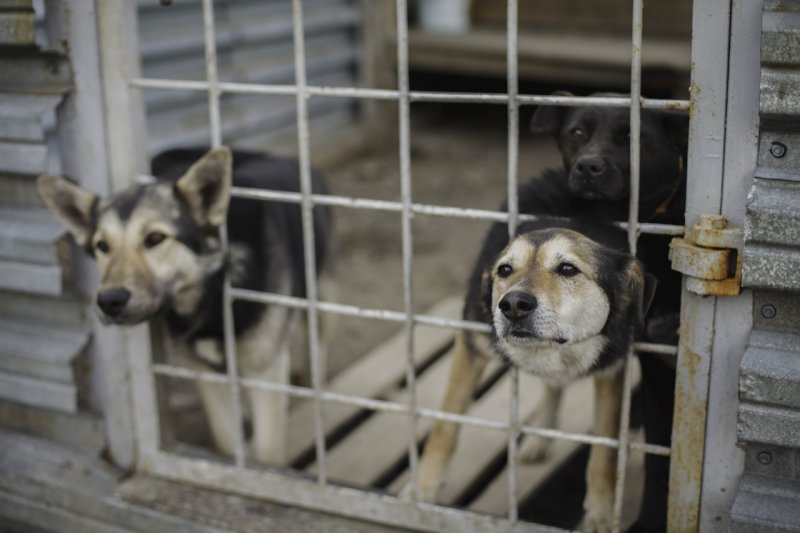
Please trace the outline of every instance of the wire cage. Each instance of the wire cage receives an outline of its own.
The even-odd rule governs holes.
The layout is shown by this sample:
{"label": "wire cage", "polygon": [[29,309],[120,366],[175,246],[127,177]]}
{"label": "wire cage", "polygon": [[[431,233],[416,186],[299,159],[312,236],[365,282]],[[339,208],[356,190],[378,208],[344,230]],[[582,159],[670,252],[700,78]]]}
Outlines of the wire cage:
{"label": "wire cage", "polygon": [[[226,373],[202,372],[154,361],[149,350],[149,333],[141,328],[125,335],[131,373],[139,469],[144,472],[271,499],[276,501],[413,528],[460,530],[493,529],[529,530],[542,527],[518,520],[516,473],[517,441],[521,435],[532,435],[618,449],[614,514],[615,530],[619,530],[628,451],[674,457],[671,482],[685,490],[670,497],[670,521],[676,527],[696,521],[700,486],[688,471],[702,459],[703,441],[682,442],[678,462],[675,449],[631,440],[629,435],[632,365],[627,364],[619,436],[611,438],[524,425],[519,416],[519,377],[517,369],[511,369],[511,390],[507,421],[503,422],[420,407],[417,402],[413,334],[417,325],[485,332],[490,328],[485,324],[416,313],[412,288],[413,254],[411,223],[414,216],[449,217],[507,223],[512,237],[519,223],[536,217],[517,212],[519,111],[522,106],[600,106],[630,109],[630,188],[629,220],[617,224],[627,231],[630,251],[635,254],[640,234],[682,236],[685,227],[639,222],[640,116],[642,109],[665,109],[691,112],[698,101],[649,99],[641,96],[643,0],[633,0],[632,50],[630,96],[587,97],[520,94],[518,74],[518,0],[507,1],[507,89],[505,93],[458,93],[409,90],[407,0],[396,0],[397,89],[317,86],[307,83],[303,7],[302,0],[292,0],[295,83],[288,85],[224,82],[218,78],[213,0],[202,0],[206,74],[205,81],[173,80],[139,77],[127,43],[131,31],[122,29],[130,14],[130,6],[105,6],[100,14],[105,65],[117,65],[105,71],[107,91],[120,104],[109,111],[110,149],[114,179],[120,187],[130,183],[138,166],[134,139],[140,126],[131,111],[139,91],[154,89],[207,92],[211,147],[222,145],[220,98],[223,94],[279,95],[295,97],[301,193],[233,188],[233,197],[300,204],[302,214],[307,298],[255,292],[224,284],[224,317]],[[408,461],[411,480],[416,479],[418,462],[417,425],[420,417],[507,432],[509,515],[498,518],[419,501],[413,489],[401,498],[329,483],[327,472],[323,404],[334,403],[405,415],[408,423]],[[243,430],[236,435],[234,461],[229,465],[161,450],[157,385],[158,376],[229,385],[237,420],[242,418],[241,391],[251,389],[285,394],[313,401],[317,467],[316,480],[271,468],[254,468],[247,464]],[[508,119],[507,212],[415,203],[411,184],[410,107],[415,102],[464,103],[506,106]],[[387,201],[312,193],[308,100],[318,97],[396,102],[398,110],[401,201]],[[399,213],[402,227],[403,311],[345,305],[320,299],[315,272],[313,209],[315,205]],[[319,318],[321,312],[403,323],[405,339],[407,404],[325,391],[320,359]],[[310,388],[239,377],[231,307],[234,299],[302,309],[307,315],[311,376]],[[655,354],[677,358],[682,347],[638,342],[634,349],[648,357]],[[692,380],[701,380],[678,359],[679,388],[692,389]],[[703,403],[704,388],[677,400],[689,406]],[[704,421],[689,417],[675,420],[677,433]],[[695,304],[690,297],[682,316],[702,309],[686,310]],[[681,344],[699,341],[693,337],[681,337]]]}

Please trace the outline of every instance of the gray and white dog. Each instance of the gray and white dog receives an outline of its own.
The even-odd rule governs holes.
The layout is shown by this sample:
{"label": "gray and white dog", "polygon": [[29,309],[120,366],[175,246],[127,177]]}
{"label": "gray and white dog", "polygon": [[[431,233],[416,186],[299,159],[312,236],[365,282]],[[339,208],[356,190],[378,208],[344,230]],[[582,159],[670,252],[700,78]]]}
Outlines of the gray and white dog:
{"label": "gray and white dog", "polygon": [[[231,186],[299,191],[299,171],[297,161],[247,152],[233,152],[224,147],[205,152],[200,149],[171,150],[153,160],[154,183],[133,186],[102,199],[64,178],[42,175],[36,184],[43,201],[83,248],[95,258],[101,275],[94,306],[103,323],[126,326],[158,318],[164,326],[173,352],[196,369],[225,371],[222,305],[224,277],[228,274],[234,287],[301,297],[306,296],[301,212],[296,204],[230,198]],[[233,305],[237,362],[242,377],[289,383],[291,346],[303,345],[292,338],[304,335],[299,312],[285,307],[237,300]],[[287,407],[287,396],[246,387],[244,395],[252,422],[251,456],[259,462],[279,463],[284,461]],[[198,380],[197,385],[215,445],[222,452],[232,456],[239,422],[233,418],[230,389],[225,385]],[[318,274],[329,271],[331,240],[330,213],[318,206],[314,211],[316,266]],[[220,239],[220,227],[227,221],[229,245],[225,250]],[[321,176],[312,174],[314,192],[325,192]]]}

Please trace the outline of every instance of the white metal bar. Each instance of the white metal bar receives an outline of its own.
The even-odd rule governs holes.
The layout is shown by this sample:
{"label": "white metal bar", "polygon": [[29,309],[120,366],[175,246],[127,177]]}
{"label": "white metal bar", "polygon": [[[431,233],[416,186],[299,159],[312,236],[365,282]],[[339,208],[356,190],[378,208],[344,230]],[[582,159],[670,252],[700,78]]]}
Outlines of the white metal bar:
{"label": "white metal bar", "polygon": [[631,359],[634,354],[630,353],[624,368],[624,377],[623,394],[620,417],[620,426],[618,436],[618,453],[616,469],[616,481],[615,485],[612,530],[615,531],[620,531],[626,472],[629,452],[631,391],[633,385],[632,370],[633,365]]}
{"label": "white metal bar", "polygon": [[[379,412],[408,414],[407,404],[326,391],[322,390],[319,396],[322,401],[359,407]],[[612,438],[567,432],[561,430],[522,425],[517,428],[520,434],[540,436],[592,445],[599,445],[617,449],[620,441]],[[512,427],[509,423],[486,419],[427,408],[418,408],[417,413],[421,417],[458,423],[475,427],[503,431],[508,431]],[[154,373],[176,378],[225,384],[229,381],[226,376],[210,371],[201,371],[188,368],[171,366],[166,364],[156,364],[151,367]],[[238,378],[239,383],[244,387],[271,392],[281,393],[312,400],[316,392],[310,388],[248,378]],[[665,456],[670,456],[670,448],[639,442],[631,442],[628,447],[651,454]]]}
{"label": "white metal bar", "polygon": [[[515,236],[519,220],[518,195],[519,108],[518,93],[519,92],[518,75],[518,7],[517,0],[507,0],[507,82],[508,104],[508,172],[507,195],[508,227],[509,241]],[[508,486],[508,518],[511,523],[518,521],[517,486],[517,443],[519,431],[519,368],[512,364],[510,376],[511,384],[509,408],[509,427],[507,440]]]}
{"label": "white metal bar", "polygon": [[[237,380],[238,374],[238,363],[235,342],[235,330],[233,318],[230,278],[227,268],[223,284],[223,320],[224,348],[228,380],[233,410],[231,416],[237,421],[234,442],[234,456],[237,467],[243,468],[245,464],[244,436],[243,432],[242,419],[241,391]],[[204,41],[211,141],[211,146],[216,148],[222,145],[218,79],[214,14],[213,7],[213,0],[203,0]],[[229,246],[226,223],[220,229],[221,242],[226,254]]]}
{"label": "white metal bar", "polygon": [[[585,97],[579,96],[534,95],[523,94],[517,96],[518,105],[547,105],[577,107],[587,106],[624,108],[630,106],[630,98],[623,96],[604,97],[594,96]],[[469,103],[478,103],[508,105],[509,95],[498,93],[456,93],[425,91],[408,91],[409,102]],[[308,96],[322,96],[361,99],[390,100],[400,100],[400,94],[398,90],[319,86],[306,86]],[[290,96],[296,95],[297,87],[293,85],[244,83],[236,82],[219,82],[218,87],[222,93],[281,95]],[[148,78],[135,78],[130,81],[130,87],[145,89],[184,90],[206,91],[208,87],[207,82]],[[686,111],[690,110],[690,102],[686,100],[656,99],[642,98],[642,108],[647,109],[656,109]]]}
{"label": "white metal bar", "polygon": [[203,0],[204,47],[205,51],[206,73],[206,83],[208,95],[209,114],[211,138],[211,143],[212,147],[218,147],[222,145],[221,134],[221,126],[219,102],[220,91],[219,87],[217,67],[216,45],[214,13],[213,8],[213,0]]}
{"label": "white metal bar", "polygon": [[408,447],[410,489],[409,494],[412,501],[417,502],[417,472],[418,468],[417,433],[417,401],[416,378],[414,359],[414,328],[413,285],[412,280],[413,246],[411,222],[412,218],[412,195],[410,145],[410,118],[407,7],[406,0],[396,0],[396,23],[398,96],[399,150],[402,212],[401,210],[404,311],[404,328],[406,343],[406,385],[408,392],[408,412],[409,416]]}
{"label": "white metal bar", "polygon": [[564,530],[527,523],[511,524],[507,521],[490,516],[419,502],[415,504],[392,496],[335,485],[321,486],[297,475],[292,476],[289,472],[260,469],[247,469],[238,471],[217,462],[200,459],[192,459],[169,453],[160,452],[148,462],[148,469],[163,477],[180,481],[190,480],[230,492],[264,498],[280,503],[338,514],[347,510],[347,516],[360,518],[373,522],[377,521],[406,530],[439,531],[506,531],[510,533],[523,532],[559,532]]}
{"label": "white metal bar", "polygon": [[[335,314],[397,322],[404,322],[406,317],[404,312],[366,308],[333,302],[317,301],[318,310]],[[308,301],[302,298],[273,293],[269,293],[237,288],[232,288],[231,293],[234,298],[262,303],[285,305],[290,307],[304,309],[308,308]],[[483,333],[491,333],[491,326],[478,322],[445,318],[419,314],[414,314],[413,318],[415,323],[432,326],[473,331]],[[669,345],[650,343],[635,343],[634,347],[637,352],[667,355],[677,355],[677,347]]]}
{"label": "white metal bar", "polygon": [[[452,217],[500,222],[509,222],[509,216],[507,212],[412,203],[411,207],[412,213],[433,216]],[[314,194],[311,199],[315,204],[358,209],[369,209],[396,212],[402,212],[403,206],[402,202],[356,198],[332,195],[324,195]],[[298,203],[302,200],[302,194],[274,190],[233,187],[231,193],[235,197],[254,199],[266,201],[282,201]],[[684,234],[684,226],[661,224],[640,224],[638,226],[642,233],[679,236]],[[535,221],[541,218],[540,216],[519,213],[517,217],[519,222]],[[628,223],[624,222],[613,223],[622,229],[628,229]],[[549,216],[546,218],[567,221],[568,217],[553,217]]]}
{"label": "white metal bar", "polygon": [[641,118],[641,59],[642,37],[642,16],[643,4],[642,0],[633,0],[633,9],[632,52],[630,92],[630,128],[629,132],[630,146],[630,186],[628,224],[627,228],[630,254],[636,256],[636,243],[638,236],[638,221],[640,182],[640,144],[641,138],[640,134]]}
{"label": "white metal bar", "polygon": [[[630,91],[630,127],[629,132],[630,154],[630,189],[627,233],[630,254],[635,257],[637,249],[637,240],[639,235],[638,220],[640,197],[641,102],[641,58],[643,23],[643,0],[633,0],[632,29],[632,48]],[[612,531],[620,532],[622,506],[624,491],[625,472],[627,467],[629,432],[629,421],[632,381],[631,351],[627,358],[624,369],[624,383],[620,411],[619,443],[617,458],[614,504],[612,518]]]}
{"label": "white metal bar", "polygon": [[318,481],[319,485],[325,485],[327,476],[324,426],[323,422],[322,403],[320,397],[322,389],[323,369],[320,362],[318,315],[317,304],[318,299],[316,267],[314,221],[310,156],[310,139],[308,119],[308,95],[307,90],[305,45],[302,4],[301,0],[292,0],[293,12],[294,58],[297,93],[298,149],[299,148],[301,201],[307,301],[307,318],[310,355],[311,379],[314,392],[314,416]]}

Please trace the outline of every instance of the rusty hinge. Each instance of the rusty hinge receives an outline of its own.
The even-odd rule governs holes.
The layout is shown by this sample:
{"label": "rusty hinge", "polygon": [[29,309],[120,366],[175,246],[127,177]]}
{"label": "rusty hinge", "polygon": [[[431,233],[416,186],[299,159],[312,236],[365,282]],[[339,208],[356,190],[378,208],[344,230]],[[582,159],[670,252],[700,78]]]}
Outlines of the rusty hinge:
{"label": "rusty hinge", "polygon": [[743,233],[741,228],[729,228],[724,217],[717,215],[702,215],[699,222],[688,230],[683,238],[674,238],[670,244],[669,256],[673,269],[686,275],[686,290],[702,295],[737,296],[741,290]]}

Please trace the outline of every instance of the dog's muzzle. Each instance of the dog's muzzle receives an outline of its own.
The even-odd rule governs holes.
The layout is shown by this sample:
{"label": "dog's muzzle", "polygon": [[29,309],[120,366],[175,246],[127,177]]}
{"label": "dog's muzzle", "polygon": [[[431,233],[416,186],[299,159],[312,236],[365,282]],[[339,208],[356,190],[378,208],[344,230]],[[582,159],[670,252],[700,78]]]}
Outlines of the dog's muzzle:
{"label": "dog's muzzle", "polygon": [[99,292],[97,296],[97,304],[100,309],[109,319],[114,320],[119,319],[124,312],[131,297],[131,293],[123,287],[113,287],[115,288],[105,289]]}
{"label": "dog's muzzle", "polygon": [[526,292],[520,291],[510,291],[503,296],[498,303],[498,309],[506,320],[506,324],[502,328],[501,336],[514,338],[525,343],[542,341],[563,344],[568,340],[563,338],[546,339],[537,334],[533,319],[533,314],[538,305],[536,297]]}
{"label": "dog's muzzle", "polygon": [[535,337],[530,319],[537,306],[537,300],[533,295],[520,291],[512,291],[505,294],[498,303],[498,308],[507,321],[507,323],[504,328],[504,335],[524,339],[534,339]]}
{"label": "dog's muzzle", "polygon": [[510,320],[518,320],[526,317],[537,307],[537,302],[535,297],[527,293],[520,291],[512,291],[507,293],[503,296],[498,304],[499,308],[505,317]]}
{"label": "dog's muzzle", "polygon": [[580,157],[571,168],[569,179],[569,185],[573,192],[586,199],[595,200],[599,199],[614,200],[621,199],[625,193],[625,187],[618,172],[608,164],[604,157],[590,155]]}

